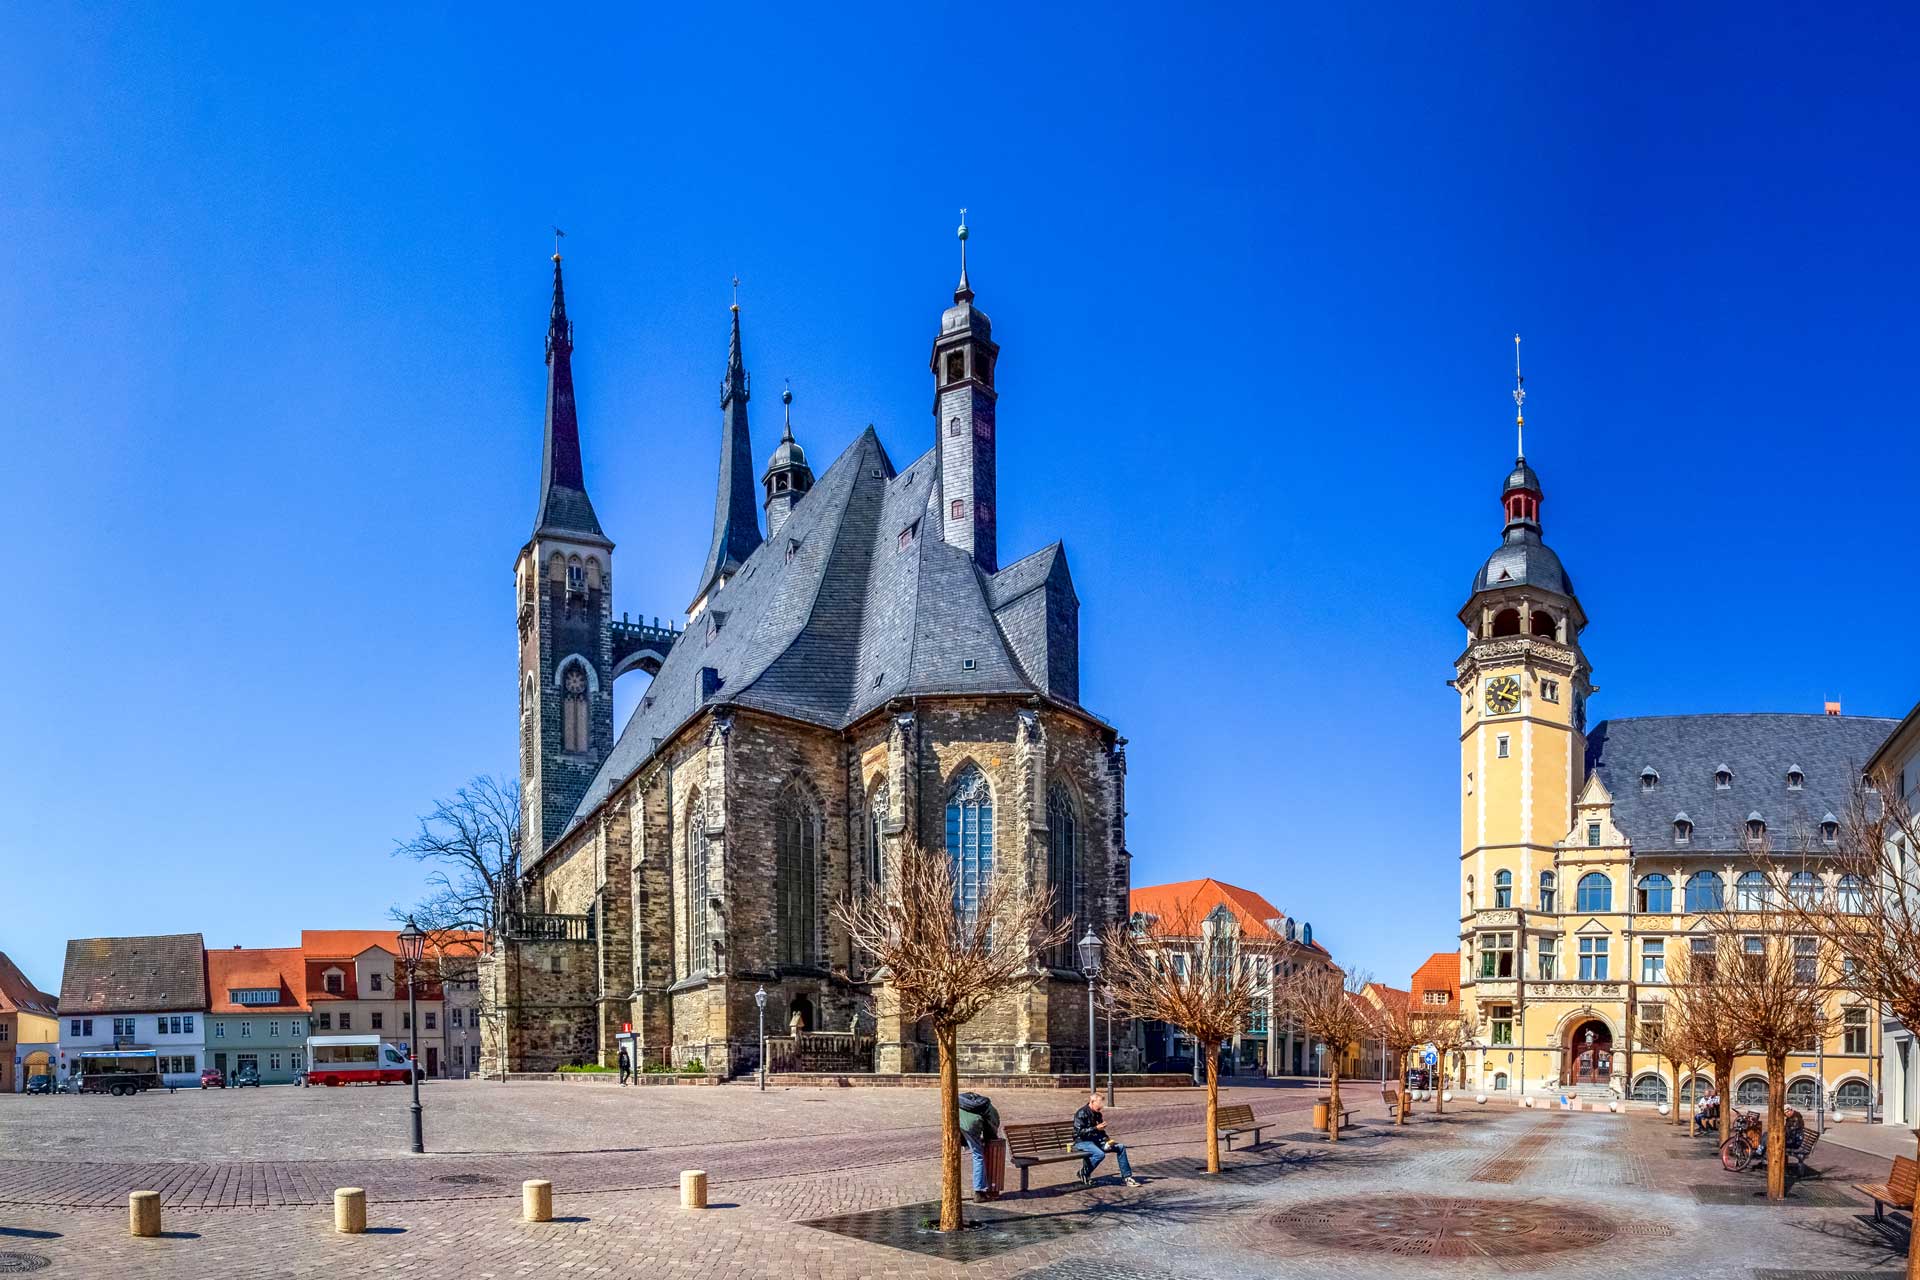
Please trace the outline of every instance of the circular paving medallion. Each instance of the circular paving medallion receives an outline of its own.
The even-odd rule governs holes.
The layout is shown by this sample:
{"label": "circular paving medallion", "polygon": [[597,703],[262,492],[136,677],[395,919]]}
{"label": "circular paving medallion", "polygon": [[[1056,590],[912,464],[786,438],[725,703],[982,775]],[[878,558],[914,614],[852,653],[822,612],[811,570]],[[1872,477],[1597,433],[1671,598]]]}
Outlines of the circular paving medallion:
{"label": "circular paving medallion", "polygon": [[15,1274],[37,1271],[50,1266],[50,1259],[41,1255],[19,1252],[0,1252],[0,1274]]}
{"label": "circular paving medallion", "polygon": [[1617,1234],[1612,1222],[1595,1213],[1567,1204],[1408,1195],[1310,1202],[1280,1210],[1268,1216],[1267,1223],[1280,1233],[1301,1242],[1340,1249],[1412,1257],[1443,1258],[1505,1257],[1574,1251],[1602,1246]]}

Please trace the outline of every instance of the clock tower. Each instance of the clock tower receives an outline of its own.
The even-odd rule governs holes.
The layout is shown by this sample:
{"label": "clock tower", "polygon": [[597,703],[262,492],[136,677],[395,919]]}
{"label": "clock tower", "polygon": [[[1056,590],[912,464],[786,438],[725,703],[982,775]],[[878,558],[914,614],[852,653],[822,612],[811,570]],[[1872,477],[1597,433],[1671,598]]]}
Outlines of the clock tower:
{"label": "clock tower", "polygon": [[[1529,945],[1536,930],[1550,939],[1559,933],[1558,913],[1573,909],[1572,888],[1555,882],[1555,845],[1567,837],[1584,779],[1590,669],[1578,639],[1587,621],[1569,576],[1541,534],[1542,485],[1525,458],[1523,444],[1500,497],[1505,521],[1501,543],[1480,567],[1459,618],[1466,631],[1466,646],[1454,664],[1460,740],[1462,989],[1476,1005],[1518,994],[1519,982],[1541,976]],[[1524,399],[1516,368],[1516,406]]]}

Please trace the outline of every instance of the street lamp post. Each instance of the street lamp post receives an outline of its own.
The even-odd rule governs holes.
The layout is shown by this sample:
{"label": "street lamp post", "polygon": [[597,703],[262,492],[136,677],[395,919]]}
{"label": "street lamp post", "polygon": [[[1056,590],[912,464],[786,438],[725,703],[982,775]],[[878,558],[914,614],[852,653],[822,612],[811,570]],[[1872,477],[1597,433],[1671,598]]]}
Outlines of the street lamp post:
{"label": "street lamp post", "polygon": [[422,1114],[419,1090],[419,1066],[416,1048],[418,1032],[415,974],[423,953],[425,937],[409,916],[406,928],[397,936],[406,970],[409,1006],[408,1022],[409,1028],[408,1058],[412,1098],[410,1109],[411,1129],[411,1151],[417,1154],[424,1152]]}
{"label": "street lamp post", "polygon": [[1079,940],[1078,948],[1081,967],[1088,983],[1088,1018],[1089,1094],[1096,1093],[1098,1088],[1097,1082],[1095,996],[1096,981],[1100,971],[1104,947],[1089,923],[1086,934]]}
{"label": "street lamp post", "polygon": [[1107,1105],[1113,1105],[1114,1099],[1113,1017],[1114,996],[1111,986],[1103,984],[1106,1007],[1106,1039],[1107,1073],[1106,1099]]}
{"label": "street lamp post", "polygon": [[767,1064],[766,1058],[765,1015],[767,996],[764,985],[760,985],[755,992],[754,999],[758,1010],[759,1022],[760,1055],[759,1072],[759,1088],[763,1093],[766,1089]]}

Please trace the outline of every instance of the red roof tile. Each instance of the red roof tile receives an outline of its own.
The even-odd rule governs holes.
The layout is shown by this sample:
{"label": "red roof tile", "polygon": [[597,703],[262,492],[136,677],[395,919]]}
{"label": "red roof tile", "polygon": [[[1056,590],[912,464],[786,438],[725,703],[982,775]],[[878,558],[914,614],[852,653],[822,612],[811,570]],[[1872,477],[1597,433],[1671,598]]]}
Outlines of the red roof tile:
{"label": "red roof tile", "polygon": [[[1257,892],[1208,878],[1135,888],[1130,893],[1129,909],[1131,914],[1147,914],[1169,922],[1184,917],[1195,925],[1219,906],[1226,905],[1247,937],[1269,942],[1284,941],[1283,937],[1267,921],[1284,919],[1285,914]],[[1325,951],[1317,942],[1310,945],[1316,950]]]}
{"label": "red roof tile", "polygon": [[[300,948],[276,948],[254,949],[234,948],[229,950],[206,952],[209,1011],[215,1013],[241,1013],[267,1011],[305,1011],[307,1007],[304,966]],[[274,1004],[239,1004],[230,999],[232,991],[276,989],[282,998]]]}
{"label": "red roof tile", "polygon": [[31,983],[5,953],[0,952],[0,1013],[22,1012],[54,1016],[57,1011],[57,998],[40,990]]}

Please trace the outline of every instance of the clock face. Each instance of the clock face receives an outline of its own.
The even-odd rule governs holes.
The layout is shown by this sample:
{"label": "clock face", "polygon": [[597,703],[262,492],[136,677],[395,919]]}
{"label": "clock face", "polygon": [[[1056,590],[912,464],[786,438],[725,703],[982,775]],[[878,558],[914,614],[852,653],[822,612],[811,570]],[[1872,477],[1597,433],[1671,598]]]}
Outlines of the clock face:
{"label": "clock face", "polygon": [[1500,676],[1488,681],[1486,685],[1485,700],[1488,710],[1494,714],[1505,714],[1515,709],[1520,699],[1521,689],[1517,680],[1511,676]]}

